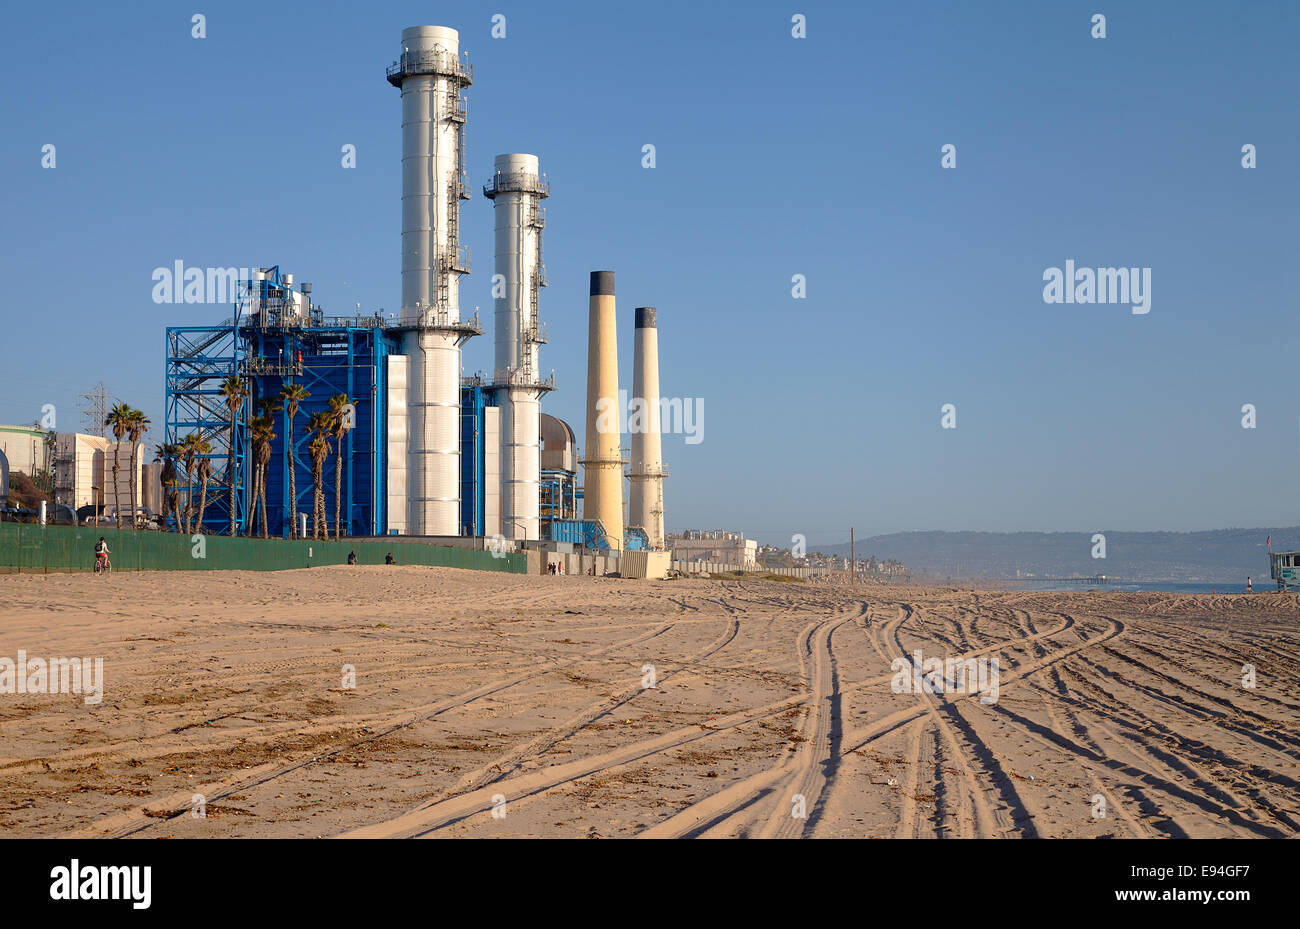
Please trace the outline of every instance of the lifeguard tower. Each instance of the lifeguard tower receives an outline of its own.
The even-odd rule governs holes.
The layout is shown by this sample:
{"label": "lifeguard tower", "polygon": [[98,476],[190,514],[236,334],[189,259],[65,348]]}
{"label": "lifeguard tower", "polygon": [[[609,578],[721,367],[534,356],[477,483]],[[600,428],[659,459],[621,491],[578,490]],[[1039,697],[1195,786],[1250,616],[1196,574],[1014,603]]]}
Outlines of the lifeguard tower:
{"label": "lifeguard tower", "polygon": [[1271,567],[1270,576],[1276,580],[1279,591],[1300,590],[1300,551],[1288,551],[1284,552],[1270,552]]}

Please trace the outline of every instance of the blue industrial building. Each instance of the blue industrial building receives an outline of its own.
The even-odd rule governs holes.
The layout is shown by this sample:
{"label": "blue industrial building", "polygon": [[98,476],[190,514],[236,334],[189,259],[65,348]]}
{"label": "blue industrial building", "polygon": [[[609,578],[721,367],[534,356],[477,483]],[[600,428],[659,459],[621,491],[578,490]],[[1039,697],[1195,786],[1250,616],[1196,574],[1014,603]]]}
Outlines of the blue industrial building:
{"label": "blue industrial building", "polygon": [[[253,454],[250,420],[261,413],[267,400],[277,407],[266,480],[267,524],[271,537],[288,537],[296,514],[312,514],[314,494],[308,423],[313,413],[329,410],[331,398],[344,394],[352,404],[352,427],[343,434],[341,487],[335,487],[334,445],[322,473],[327,525],[332,533],[336,493],[341,493],[343,535],[372,536],[388,534],[388,356],[400,353],[399,336],[381,316],[329,317],[310,302],[311,284],[294,284],[278,267],[255,271],[251,280],[241,281],[234,317],[216,326],[170,327],[166,331],[165,442],[179,443],[192,432],[208,442],[211,470],[205,511],[199,518],[200,532],[228,533],[232,503],[237,534],[256,535],[261,522],[253,516]],[[476,376],[464,378],[461,389],[461,535],[496,535],[501,527],[488,525],[487,488],[489,484],[487,410],[497,406],[497,390]],[[560,421],[547,416],[564,432],[566,452],[541,471],[541,523],[577,519],[582,495],[573,466],[572,431]],[[221,391],[222,383],[229,377],[240,376],[249,391],[232,422]],[[310,395],[301,401],[291,428],[280,392],[289,385],[299,385]],[[184,467],[178,464],[182,507],[190,488]],[[294,476],[296,499],[291,500],[290,469]],[[233,502],[230,491],[232,468],[235,476]]]}
{"label": "blue industrial building", "polygon": [[[274,433],[266,477],[267,523],[271,536],[289,536],[293,513],[312,513],[314,491],[307,424],[314,413],[329,410],[331,398],[344,394],[352,404],[351,426],[342,437],[342,487],[336,487],[333,457],[327,460],[321,477],[326,500],[326,523],[332,528],[336,493],[340,500],[344,534],[368,536],[386,533],[385,378],[387,357],[398,349],[396,336],[385,330],[381,317],[327,317],[310,303],[310,284],[294,292],[291,278],[273,266],[240,283],[240,296],[234,318],[214,327],[170,327],[167,331],[165,434],[167,443],[179,443],[188,433],[196,433],[210,444],[209,460],[213,473],[206,510],[199,521],[203,531],[225,533],[230,528],[230,475],[233,468],[237,532],[245,535],[252,512],[253,468],[249,419],[273,403]],[[248,394],[236,416],[232,443],[230,411],[220,393],[223,380],[233,375],[243,378]],[[282,388],[299,384],[306,392],[291,426],[281,395]],[[291,469],[297,498],[290,500]]]}

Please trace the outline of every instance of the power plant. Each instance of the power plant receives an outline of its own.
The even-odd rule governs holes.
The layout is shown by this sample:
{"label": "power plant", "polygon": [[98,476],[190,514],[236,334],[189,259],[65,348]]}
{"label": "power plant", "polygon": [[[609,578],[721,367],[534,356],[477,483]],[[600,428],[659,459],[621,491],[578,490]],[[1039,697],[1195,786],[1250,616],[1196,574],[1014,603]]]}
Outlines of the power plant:
{"label": "power plant", "polygon": [[[591,271],[585,456],[579,455],[570,425],[541,411],[543,397],[556,388],[554,374],[543,377],[538,350],[548,339],[540,310],[540,290],[548,284],[542,246],[550,186],[536,154],[500,154],[482,191],[494,210],[493,367],[491,374],[463,374],[462,346],[483,331],[477,315],[460,311],[461,278],[471,272],[470,250],[460,244],[462,202],[472,197],[464,153],[467,112],[463,91],[475,78],[453,28],[422,26],[402,30],[400,55],[386,71],[387,82],[401,91],[401,309],[396,313],[329,317],[313,301],[312,286],[273,265],[240,276],[234,316],[220,324],[166,329],[166,442],[202,441],[178,479],[186,487],[197,469],[206,476],[207,506],[197,519],[202,531],[255,534],[261,515],[271,536],[291,537],[320,512],[311,502],[318,486],[338,506],[341,535],[493,540],[558,551],[601,550],[611,553],[662,549],[665,544],[656,311],[645,307],[635,310],[633,392],[650,417],[631,431],[631,459],[622,446],[614,271]],[[326,432],[324,415],[346,407],[348,416]],[[630,510],[624,511],[624,479],[631,483]],[[230,379],[237,376],[247,389],[231,394]],[[333,530],[333,506],[327,506],[324,521]],[[321,438],[332,463],[322,467]]]}

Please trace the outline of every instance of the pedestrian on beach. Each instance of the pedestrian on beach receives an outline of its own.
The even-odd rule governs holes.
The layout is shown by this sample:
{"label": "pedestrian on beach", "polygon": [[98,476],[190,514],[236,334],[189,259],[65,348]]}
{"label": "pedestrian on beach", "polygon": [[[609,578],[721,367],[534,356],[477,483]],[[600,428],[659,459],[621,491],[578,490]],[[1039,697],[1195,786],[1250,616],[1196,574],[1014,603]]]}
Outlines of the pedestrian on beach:
{"label": "pedestrian on beach", "polygon": [[1248,594],[1253,592],[1252,587],[1251,578],[1252,577],[1248,576],[1247,581],[1247,592]]}
{"label": "pedestrian on beach", "polygon": [[357,556],[354,550],[352,550],[347,557],[347,565],[357,565]]}
{"label": "pedestrian on beach", "polygon": [[386,554],[385,561],[386,565],[395,565],[396,563],[395,559],[391,552]]}

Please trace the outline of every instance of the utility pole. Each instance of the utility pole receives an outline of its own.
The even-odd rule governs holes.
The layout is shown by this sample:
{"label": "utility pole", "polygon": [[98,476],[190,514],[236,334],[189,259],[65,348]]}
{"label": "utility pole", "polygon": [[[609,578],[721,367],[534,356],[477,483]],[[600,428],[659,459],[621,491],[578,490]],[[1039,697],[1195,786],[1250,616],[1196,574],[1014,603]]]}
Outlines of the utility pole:
{"label": "utility pole", "polygon": [[850,563],[852,583],[856,584],[856,568],[855,545],[855,530],[851,526],[850,533],[851,538],[850,547]]}

